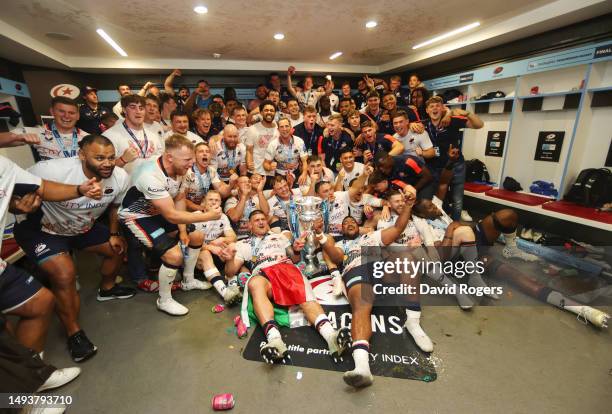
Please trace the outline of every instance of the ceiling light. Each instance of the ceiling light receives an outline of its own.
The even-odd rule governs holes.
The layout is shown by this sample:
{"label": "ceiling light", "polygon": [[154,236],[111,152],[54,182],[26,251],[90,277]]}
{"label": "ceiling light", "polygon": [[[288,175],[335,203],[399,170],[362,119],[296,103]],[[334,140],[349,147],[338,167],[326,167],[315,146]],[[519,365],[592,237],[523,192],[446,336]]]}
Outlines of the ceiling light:
{"label": "ceiling light", "polygon": [[221,58],[221,54],[219,53],[213,53],[213,58],[217,59]]}
{"label": "ceiling light", "polygon": [[328,58],[331,60],[335,59],[342,55],[344,53],[340,52],[337,52],[333,54]]}
{"label": "ceiling light", "polygon": [[375,21],[369,21],[365,24],[366,28],[373,28],[377,26],[379,24]]}
{"label": "ceiling light", "polygon": [[285,37],[286,36],[282,33],[278,33],[274,34],[274,39],[279,40],[283,40]]}
{"label": "ceiling light", "polygon": [[448,38],[457,34],[461,33],[479,26],[481,22],[475,22],[470,24],[433,38],[422,43],[416,45],[411,48],[413,49],[417,49],[431,44]]}
{"label": "ceiling light", "polygon": [[208,11],[207,7],[203,6],[197,6],[192,10],[198,14],[206,14]]}
{"label": "ceiling light", "polygon": [[126,57],[128,56],[126,52],[102,29],[96,29],[97,33],[109,44],[118,52],[121,56]]}

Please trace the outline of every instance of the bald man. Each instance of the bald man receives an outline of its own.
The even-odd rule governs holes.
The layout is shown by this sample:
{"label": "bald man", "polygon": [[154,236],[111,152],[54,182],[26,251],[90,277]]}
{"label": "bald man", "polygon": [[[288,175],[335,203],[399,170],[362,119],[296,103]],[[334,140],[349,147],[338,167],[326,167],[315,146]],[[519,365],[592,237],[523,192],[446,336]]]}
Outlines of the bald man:
{"label": "bald man", "polygon": [[229,124],[224,127],[222,137],[218,143],[214,147],[210,162],[211,166],[215,167],[221,180],[227,183],[234,181],[240,176],[245,176],[247,172],[246,161],[246,148],[244,144],[240,142],[239,132],[236,126],[232,124]]}

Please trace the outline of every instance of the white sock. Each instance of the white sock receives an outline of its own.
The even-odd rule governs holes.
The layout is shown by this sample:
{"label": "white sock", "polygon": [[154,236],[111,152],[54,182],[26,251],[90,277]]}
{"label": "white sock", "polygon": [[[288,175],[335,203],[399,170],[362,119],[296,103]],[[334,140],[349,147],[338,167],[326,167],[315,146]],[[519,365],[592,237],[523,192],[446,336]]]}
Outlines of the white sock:
{"label": "white sock", "polygon": [[352,352],[353,357],[355,364],[355,371],[365,374],[370,374],[369,357],[369,351],[365,349],[361,348],[356,348],[355,345],[359,345],[363,344],[369,348],[369,342],[365,340],[358,340],[353,343],[354,348]]}
{"label": "white sock", "polygon": [[428,352],[433,351],[433,344],[428,336],[424,331],[420,325],[420,321],[421,311],[414,311],[406,308],[406,313],[407,317],[406,321],[404,325],[417,344],[423,351]]}
{"label": "white sock", "polygon": [[227,287],[223,279],[220,275],[220,273],[216,267],[206,270],[204,274],[207,280],[212,283],[217,292],[223,297]]}
{"label": "white sock", "polygon": [[239,285],[238,280],[238,276],[236,275],[228,279],[228,281],[227,285],[229,286],[233,285],[237,286]]}
{"label": "white sock", "polygon": [[515,231],[511,233],[504,233],[505,245],[509,248],[517,248],[516,235],[516,231]]}
{"label": "white sock", "polygon": [[278,338],[280,339],[281,337],[280,331],[275,327],[270,327],[267,333],[266,332],[266,337],[268,342],[273,339]]}
{"label": "white sock", "polygon": [[194,280],[194,273],[200,251],[201,251],[201,246],[197,248],[188,247],[186,256],[184,259],[183,276],[184,282],[189,282]]}
{"label": "white sock", "polygon": [[162,301],[172,299],[171,290],[172,284],[176,276],[178,269],[174,268],[167,267],[163,262],[159,269],[158,275],[159,285],[159,296]]}
{"label": "white sock", "polygon": [[328,344],[329,347],[334,349],[337,347],[335,334],[336,332],[325,314],[320,314],[316,319],[314,323],[315,327]]}

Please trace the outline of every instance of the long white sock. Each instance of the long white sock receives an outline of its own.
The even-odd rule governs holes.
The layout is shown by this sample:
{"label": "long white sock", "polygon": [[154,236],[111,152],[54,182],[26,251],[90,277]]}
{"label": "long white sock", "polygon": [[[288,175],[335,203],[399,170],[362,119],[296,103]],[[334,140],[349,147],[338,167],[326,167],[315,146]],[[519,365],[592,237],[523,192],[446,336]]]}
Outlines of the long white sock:
{"label": "long white sock", "polygon": [[267,341],[269,341],[275,338],[279,338],[278,339],[282,338],[277,324],[274,320],[270,320],[262,325],[262,327],[266,336]]}
{"label": "long white sock", "polygon": [[370,374],[369,357],[369,342],[366,340],[359,340],[353,342],[353,349],[352,353],[355,364],[355,371],[366,374]]}
{"label": "long white sock", "polygon": [[169,267],[166,264],[162,263],[160,267],[158,272],[159,288],[159,296],[162,301],[172,299],[171,290],[172,284],[176,276],[178,269],[173,267]]}
{"label": "long white sock", "polygon": [[194,280],[194,273],[198,258],[201,250],[201,246],[196,248],[189,246],[187,249],[187,253],[185,259],[184,258],[183,277],[185,282],[189,282]]}
{"label": "long white sock", "polygon": [[217,268],[213,266],[213,268],[207,270],[203,273],[208,281],[213,284],[214,287],[221,296],[223,297],[227,287]]}
{"label": "long white sock", "polygon": [[329,347],[334,349],[337,348],[336,340],[335,331],[326,315],[321,313],[316,319],[314,324],[316,329],[326,341]]}

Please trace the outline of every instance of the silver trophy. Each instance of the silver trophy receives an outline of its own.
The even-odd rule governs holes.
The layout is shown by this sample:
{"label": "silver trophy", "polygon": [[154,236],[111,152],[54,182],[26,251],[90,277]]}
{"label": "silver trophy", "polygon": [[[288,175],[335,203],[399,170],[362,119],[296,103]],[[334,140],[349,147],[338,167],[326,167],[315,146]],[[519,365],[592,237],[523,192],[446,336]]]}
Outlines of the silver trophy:
{"label": "silver trophy", "polygon": [[306,196],[295,201],[298,218],[301,228],[299,233],[306,232],[307,235],[302,254],[305,265],[304,272],[307,276],[312,275],[318,272],[320,268],[320,265],[315,253],[315,238],[312,229],[314,221],[322,217],[322,215],[320,207],[322,202],[321,198],[313,196]]}

